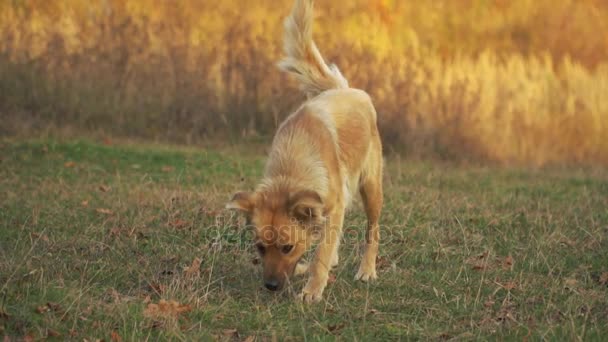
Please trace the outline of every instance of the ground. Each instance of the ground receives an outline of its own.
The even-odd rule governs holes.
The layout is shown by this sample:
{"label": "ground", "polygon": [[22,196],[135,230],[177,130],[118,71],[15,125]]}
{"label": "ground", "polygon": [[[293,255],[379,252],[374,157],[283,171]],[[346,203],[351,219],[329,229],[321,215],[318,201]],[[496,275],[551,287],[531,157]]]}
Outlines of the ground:
{"label": "ground", "polygon": [[358,202],[347,215],[340,265],[335,269],[321,303],[307,306],[293,300],[306,278],[295,278],[291,288],[277,294],[263,290],[259,262],[241,219],[222,208],[234,191],[252,189],[261,174],[264,160],[263,150],[250,147],[195,148],[113,141],[5,140],[0,141],[0,336],[17,339],[132,340],[155,339],[198,340],[213,339],[259,341],[269,340],[382,339],[402,340],[499,339],[599,340],[608,335],[608,172],[600,170],[559,169],[537,170],[472,166],[387,158],[378,281],[369,284],[353,281],[358,264],[365,218]]}

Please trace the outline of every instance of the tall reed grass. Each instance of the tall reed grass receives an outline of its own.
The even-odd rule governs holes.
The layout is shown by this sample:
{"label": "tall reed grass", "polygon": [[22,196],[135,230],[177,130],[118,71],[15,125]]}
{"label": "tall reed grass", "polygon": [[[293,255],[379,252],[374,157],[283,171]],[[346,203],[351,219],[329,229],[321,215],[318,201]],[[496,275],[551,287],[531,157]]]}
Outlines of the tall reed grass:
{"label": "tall reed grass", "polygon": [[[608,164],[608,4],[602,1],[456,0],[420,1],[358,0],[346,2],[317,1],[316,39],[326,58],[339,66],[352,85],[370,92],[378,108],[382,133],[386,148],[416,155],[455,159],[479,159],[505,163],[545,164],[558,163]],[[245,135],[271,135],[281,120],[303,100],[293,83],[274,67],[281,55],[282,18],[289,12],[292,0],[161,1],[143,0],[28,0],[0,2],[0,134],[10,134],[27,126],[38,128],[53,126],[103,131],[109,134],[163,139],[180,142],[194,142],[207,137],[237,139]]]}

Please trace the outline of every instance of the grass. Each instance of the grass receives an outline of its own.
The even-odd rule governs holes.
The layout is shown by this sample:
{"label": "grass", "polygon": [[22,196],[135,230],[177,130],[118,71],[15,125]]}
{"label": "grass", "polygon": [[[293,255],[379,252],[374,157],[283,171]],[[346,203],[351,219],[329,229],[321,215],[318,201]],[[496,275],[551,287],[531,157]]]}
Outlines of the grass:
{"label": "grass", "polygon": [[[14,338],[137,340],[151,339],[200,340],[326,340],[503,339],[600,340],[608,334],[608,172],[600,170],[553,169],[549,170],[504,169],[388,159],[385,177],[385,204],[382,221],[383,242],[379,260],[379,281],[369,284],[354,282],[364,221],[359,202],[347,216],[340,263],[320,305],[304,306],[293,301],[293,294],[303,285],[304,279],[296,278],[292,289],[276,295],[263,290],[255,253],[239,218],[221,208],[233,191],[252,188],[263,170],[263,153],[256,147],[190,148],[159,145],[108,142],[6,139],[0,145],[0,334]],[[162,299],[175,301],[191,309],[179,315],[147,316],[147,306]],[[201,267],[188,268],[199,257]]]}

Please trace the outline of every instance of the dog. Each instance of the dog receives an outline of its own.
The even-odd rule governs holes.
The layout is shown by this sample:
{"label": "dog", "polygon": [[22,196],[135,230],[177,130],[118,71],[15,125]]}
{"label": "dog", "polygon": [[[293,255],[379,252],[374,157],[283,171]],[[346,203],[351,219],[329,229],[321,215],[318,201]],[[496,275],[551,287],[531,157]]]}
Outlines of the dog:
{"label": "dog", "polygon": [[376,260],[380,235],[379,222],[383,200],[382,177],[383,162],[381,141],[377,125],[377,114],[370,97],[365,91],[351,88],[336,66],[326,64],[312,38],[313,0],[296,0],[291,13],[285,20],[284,46],[285,58],[279,62],[279,68],[296,78],[308,99],[280,125],[274,137],[267,161],[263,178],[253,192],[237,192],[225,207],[245,213],[248,223],[255,231],[255,243],[263,264],[263,280],[266,288],[274,292],[284,287],[306,251],[316,244],[317,248],[308,269],[309,279],[299,295],[299,299],[307,303],[320,301],[328,280],[330,269],[339,263],[338,251],[345,212],[355,191],[360,193],[367,218],[364,253],[355,279],[365,281],[377,279]]}

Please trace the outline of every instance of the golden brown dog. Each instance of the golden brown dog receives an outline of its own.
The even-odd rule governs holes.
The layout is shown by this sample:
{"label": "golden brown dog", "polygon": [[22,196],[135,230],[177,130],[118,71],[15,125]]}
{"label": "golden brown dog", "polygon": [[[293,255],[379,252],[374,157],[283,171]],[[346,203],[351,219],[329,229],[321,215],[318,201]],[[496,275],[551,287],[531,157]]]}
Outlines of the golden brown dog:
{"label": "golden brown dog", "polygon": [[296,0],[291,14],[285,21],[284,49],[287,56],[279,63],[280,68],[296,77],[309,99],[283,122],[275,135],[261,184],[252,193],[240,192],[235,194],[226,207],[243,211],[256,232],[256,245],[263,261],[265,286],[271,290],[279,290],[292,274],[303,254],[317,241],[318,247],[309,268],[310,277],[300,296],[306,302],[319,301],[326,286],[330,268],[338,264],[338,250],[345,211],[350,203],[352,194],[358,190],[361,195],[368,221],[366,235],[366,247],[355,279],[366,281],[376,278],[376,260],[379,238],[379,220],[382,204],[382,149],[377,124],[376,112],[370,98],[364,91],[350,88],[336,66],[326,64],[312,39],[313,0]]}

